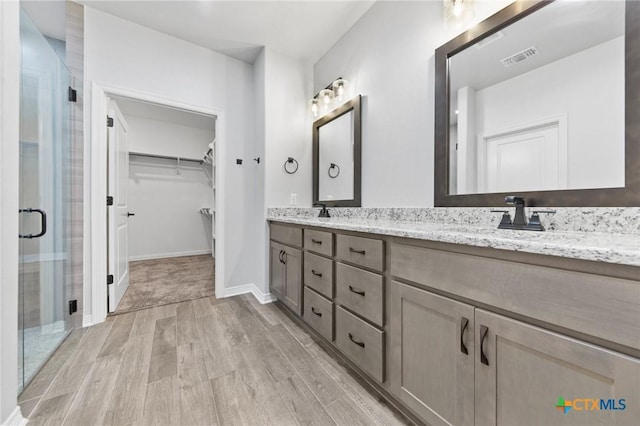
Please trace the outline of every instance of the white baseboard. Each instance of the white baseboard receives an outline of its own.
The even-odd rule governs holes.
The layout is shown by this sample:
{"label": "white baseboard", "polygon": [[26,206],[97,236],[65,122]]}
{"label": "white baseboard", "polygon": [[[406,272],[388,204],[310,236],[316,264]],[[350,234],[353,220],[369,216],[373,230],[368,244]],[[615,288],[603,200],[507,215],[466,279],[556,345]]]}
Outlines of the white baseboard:
{"label": "white baseboard", "polygon": [[22,416],[21,410],[19,406],[17,406],[14,410],[9,416],[2,424],[4,426],[22,426],[27,424],[28,420]]}
{"label": "white baseboard", "polygon": [[83,329],[85,327],[89,327],[94,325],[92,315],[90,314],[86,314],[84,315],[83,316],[82,325]]}
{"label": "white baseboard", "polygon": [[212,251],[209,249],[205,250],[201,250],[180,252],[166,253],[154,254],[146,255],[130,256],[128,260],[131,261],[135,261],[148,260],[168,258],[177,257],[192,256],[199,255],[212,254]]}
{"label": "white baseboard", "polygon": [[264,304],[270,303],[278,299],[273,294],[269,293],[263,293],[254,283],[244,284],[246,285],[237,286],[225,289],[223,297],[225,298],[243,294],[251,293],[256,299],[259,303]]}

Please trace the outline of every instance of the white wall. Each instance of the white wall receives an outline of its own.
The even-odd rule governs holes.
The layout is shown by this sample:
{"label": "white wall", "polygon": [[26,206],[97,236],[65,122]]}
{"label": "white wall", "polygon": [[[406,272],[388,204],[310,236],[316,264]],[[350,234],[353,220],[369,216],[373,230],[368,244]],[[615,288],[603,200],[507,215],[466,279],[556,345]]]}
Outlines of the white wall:
{"label": "white wall", "polygon": [[[619,37],[487,88],[476,91],[476,112],[475,123],[477,135],[491,134],[537,121],[566,114],[568,139],[568,189],[614,187],[624,186],[624,141],[625,117],[623,100],[625,96],[624,65],[624,37]],[[585,93],[585,88],[589,88],[589,93]]]}
{"label": "white wall", "polygon": [[[312,121],[305,108],[308,100],[311,96],[311,65],[300,60],[289,57],[269,48],[264,48],[257,58],[254,65],[255,74],[256,136],[255,153],[261,157],[264,165],[259,167],[255,176],[255,192],[256,208],[253,215],[255,220],[253,248],[256,252],[258,268],[262,271],[262,279],[258,286],[263,293],[268,293],[268,250],[267,225],[265,221],[266,208],[290,206],[290,194],[296,194],[298,205],[307,206],[311,205],[311,129]],[[296,174],[287,174],[282,167],[289,156],[295,158],[300,165]]]}
{"label": "white wall", "polygon": [[19,137],[19,109],[15,107],[19,102],[19,76],[20,56],[19,33],[19,3],[2,1],[0,5],[0,198],[0,262],[0,425],[14,419],[17,408],[18,326],[17,322],[18,314],[18,189]]}
{"label": "white wall", "polygon": [[135,152],[149,153],[170,156],[177,156],[198,159],[203,158],[208,149],[208,145],[213,141],[215,132],[209,129],[187,126],[167,121],[156,120],[123,113],[129,127],[129,150]]}
{"label": "white wall", "polygon": [[[211,253],[211,219],[199,213],[201,207],[212,207],[212,184],[204,168],[211,172],[211,165],[188,162],[181,163],[180,174],[177,173],[177,162],[173,160],[152,159],[131,155],[129,171],[129,209],[136,214],[129,221],[129,260],[136,260],[208,253]],[[129,127],[129,151],[201,159],[213,138],[213,130],[185,126],[174,123],[127,115],[126,119]]]}
{"label": "white wall", "polygon": [[[224,145],[224,157],[218,158],[218,163],[225,162],[226,171],[224,194],[224,210],[226,240],[224,250],[225,260],[226,288],[262,280],[263,274],[257,272],[254,259],[248,251],[252,241],[251,222],[245,212],[253,209],[253,177],[250,170],[254,136],[253,87],[252,67],[243,62],[93,9],[85,6],[85,91],[87,99],[91,99],[91,82],[97,82],[179,102],[224,111],[224,122],[218,125],[225,130],[219,142]],[[91,241],[85,241],[85,306],[90,307],[91,289],[89,264]],[[85,211],[85,235],[91,230],[91,211]],[[85,169],[90,170],[90,146],[86,146]],[[86,140],[90,141],[90,120],[85,120]],[[90,199],[90,182],[85,182],[85,199]],[[245,158],[245,166],[235,166],[235,158]],[[90,117],[90,101],[85,103],[85,117]]]}
{"label": "white wall", "polygon": [[[312,67],[303,61],[289,57],[266,47],[265,52],[265,142],[266,170],[266,202],[268,207],[283,207],[290,206],[290,193],[296,193],[298,205],[309,206],[312,200],[311,185],[312,172],[311,155],[312,151],[311,138],[312,119],[306,108],[307,102],[312,97],[311,84]],[[282,167],[289,156],[295,158],[299,164],[299,170],[294,174],[287,174]]]}
{"label": "white wall", "polygon": [[[424,2],[378,2],[314,65],[314,91],[319,90],[339,76],[351,82],[351,93],[363,95],[362,117],[362,207],[433,207],[434,143],[434,50],[456,35],[456,31],[444,29],[442,1]],[[476,2],[476,22],[507,5],[509,1],[498,0],[490,2]]]}

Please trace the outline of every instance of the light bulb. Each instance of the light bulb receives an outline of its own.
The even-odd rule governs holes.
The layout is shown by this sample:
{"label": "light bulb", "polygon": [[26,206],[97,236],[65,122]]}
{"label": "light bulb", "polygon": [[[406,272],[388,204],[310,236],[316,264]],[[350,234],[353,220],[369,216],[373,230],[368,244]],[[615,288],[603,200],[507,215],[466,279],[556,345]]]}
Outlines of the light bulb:
{"label": "light bulb", "polygon": [[320,101],[322,104],[322,108],[326,111],[330,110],[332,106],[334,97],[334,93],[333,90],[329,89],[324,89],[320,91],[319,95]]}
{"label": "light bulb", "polygon": [[462,3],[462,0],[452,0],[453,2],[453,8],[452,12],[454,16],[459,17],[460,17],[463,11],[464,7]]}
{"label": "light bulb", "polygon": [[345,90],[346,82],[344,79],[340,78],[333,82],[332,87],[335,93],[335,96],[337,100],[342,101],[345,94]]}
{"label": "light bulb", "polygon": [[311,104],[311,111],[314,117],[317,117],[319,112],[318,101],[317,99],[312,99]]}

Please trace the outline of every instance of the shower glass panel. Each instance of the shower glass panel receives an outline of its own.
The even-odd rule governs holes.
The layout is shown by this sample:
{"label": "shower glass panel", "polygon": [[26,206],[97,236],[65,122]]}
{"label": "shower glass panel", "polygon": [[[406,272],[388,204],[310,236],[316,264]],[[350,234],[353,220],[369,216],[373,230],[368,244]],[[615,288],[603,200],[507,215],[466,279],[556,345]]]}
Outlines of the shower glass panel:
{"label": "shower glass panel", "polygon": [[71,112],[67,89],[70,85],[70,73],[43,36],[25,13],[21,11],[20,36],[21,40],[20,149],[20,228],[19,303],[19,364],[18,373],[19,391],[23,389],[33,376],[67,335],[71,329],[68,310],[70,196],[70,134]]}

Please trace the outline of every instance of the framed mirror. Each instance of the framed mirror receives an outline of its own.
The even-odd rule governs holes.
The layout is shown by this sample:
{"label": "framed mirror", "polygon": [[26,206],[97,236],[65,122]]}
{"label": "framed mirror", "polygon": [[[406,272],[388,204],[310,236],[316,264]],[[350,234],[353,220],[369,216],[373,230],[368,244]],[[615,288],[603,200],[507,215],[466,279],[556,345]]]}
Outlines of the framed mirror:
{"label": "framed mirror", "polygon": [[435,206],[496,206],[504,204],[505,195],[522,195],[530,206],[640,206],[640,45],[640,1],[557,1],[517,1],[436,50],[435,125]]}
{"label": "framed mirror", "polygon": [[330,112],[313,123],[313,204],[320,203],[335,207],[361,207],[361,95],[358,96]]}

